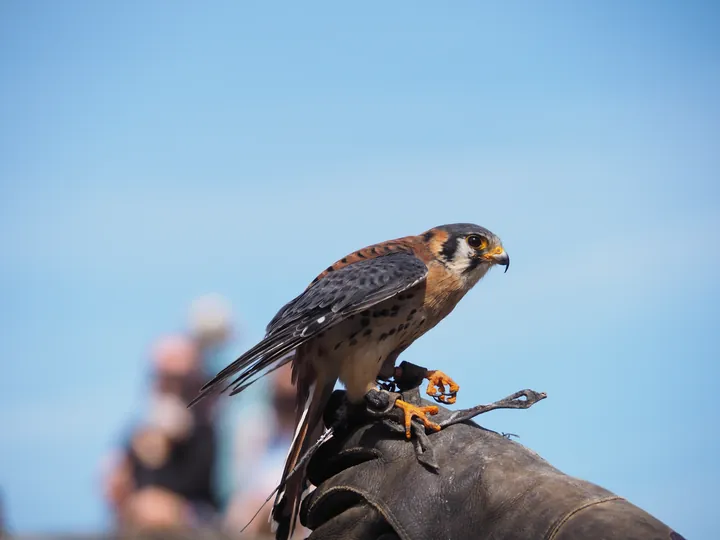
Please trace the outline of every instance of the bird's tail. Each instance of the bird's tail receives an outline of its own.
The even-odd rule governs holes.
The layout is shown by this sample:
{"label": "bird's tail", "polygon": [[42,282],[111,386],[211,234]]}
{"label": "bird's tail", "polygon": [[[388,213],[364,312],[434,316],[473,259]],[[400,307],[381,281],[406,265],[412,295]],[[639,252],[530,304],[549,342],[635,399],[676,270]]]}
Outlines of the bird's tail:
{"label": "bird's tail", "polygon": [[[276,540],[288,540],[292,535],[295,529],[301,500],[308,483],[305,477],[305,464],[293,472],[299,459],[310,449],[323,432],[323,412],[334,389],[335,380],[325,383],[318,379],[311,387],[305,402],[285,464],[282,479],[284,486],[276,497],[271,514],[272,528],[276,536]],[[292,478],[287,477],[293,471]]]}

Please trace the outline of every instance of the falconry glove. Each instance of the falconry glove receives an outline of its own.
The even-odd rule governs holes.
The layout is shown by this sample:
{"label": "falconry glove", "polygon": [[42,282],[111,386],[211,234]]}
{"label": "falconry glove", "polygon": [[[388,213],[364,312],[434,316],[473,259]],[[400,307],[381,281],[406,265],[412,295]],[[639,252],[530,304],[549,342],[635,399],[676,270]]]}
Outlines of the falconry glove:
{"label": "falconry glove", "polygon": [[[683,540],[681,536],[651,515],[615,494],[594,484],[564,474],[527,448],[471,421],[447,425],[440,431],[406,440],[402,420],[387,419],[387,398],[368,402],[366,406],[350,406],[338,389],[326,409],[325,424],[333,426],[334,436],[319,447],[308,463],[307,477],[317,488],[304,499],[300,513],[301,523],[313,531],[308,540],[343,539],[353,540],[502,539],[525,540],[613,539],[632,540]],[[421,399],[416,388],[402,394],[404,400],[423,406],[435,405]],[[453,412],[441,406],[433,419],[441,424],[451,418]],[[419,424],[413,428],[417,435],[421,428]]]}

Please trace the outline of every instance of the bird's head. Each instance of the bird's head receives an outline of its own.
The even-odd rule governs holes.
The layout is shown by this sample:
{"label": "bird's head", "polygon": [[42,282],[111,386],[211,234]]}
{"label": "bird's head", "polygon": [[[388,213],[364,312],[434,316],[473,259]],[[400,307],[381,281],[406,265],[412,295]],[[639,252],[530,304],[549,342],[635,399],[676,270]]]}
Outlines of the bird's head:
{"label": "bird's head", "polygon": [[442,225],[429,230],[422,235],[430,250],[448,269],[472,284],[476,283],[493,265],[503,265],[507,271],[510,261],[509,257],[498,237],[486,228],[473,224],[456,224]]}

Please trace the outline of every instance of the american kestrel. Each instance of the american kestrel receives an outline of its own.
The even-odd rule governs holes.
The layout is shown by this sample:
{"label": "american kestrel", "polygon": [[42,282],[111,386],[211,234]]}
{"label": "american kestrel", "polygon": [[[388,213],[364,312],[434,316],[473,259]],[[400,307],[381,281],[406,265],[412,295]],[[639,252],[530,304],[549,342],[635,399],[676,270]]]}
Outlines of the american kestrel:
{"label": "american kestrel", "polygon": [[[360,402],[379,380],[388,380],[395,375],[395,362],[400,353],[449,314],[465,294],[495,265],[509,266],[509,257],[497,235],[476,224],[450,224],[433,228],[417,236],[408,236],[369,246],[349,254],[325,269],[301,294],[281,308],[267,327],[264,339],[219,373],[203,387],[196,400],[213,391],[233,376],[238,375],[223,391],[232,387],[231,395],[239,393],[259,378],[291,361],[297,396],[296,432],[286,461],[283,479],[291,472],[299,459],[323,434],[322,414],[337,381],[344,385],[350,402]],[[276,498],[272,514],[278,539],[286,540],[294,529],[301,496],[305,486],[304,471],[298,469]],[[428,370],[425,376],[429,381],[428,394],[445,403],[452,403],[459,387],[441,371]],[[397,399],[394,405],[404,410],[406,433],[409,438],[412,418],[416,417],[429,429],[441,429],[426,416],[437,413],[437,407],[418,407]]]}

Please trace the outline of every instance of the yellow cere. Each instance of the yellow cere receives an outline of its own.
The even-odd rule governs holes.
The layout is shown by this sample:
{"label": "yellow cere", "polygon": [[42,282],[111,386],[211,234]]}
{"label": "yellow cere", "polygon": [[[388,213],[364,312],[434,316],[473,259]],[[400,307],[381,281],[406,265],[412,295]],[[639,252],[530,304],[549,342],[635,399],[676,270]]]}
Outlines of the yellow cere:
{"label": "yellow cere", "polygon": [[501,255],[505,252],[502,246],[496,246],[493,250],[489,252],[484,255],[485,258],[490,258],[497,255]]}

